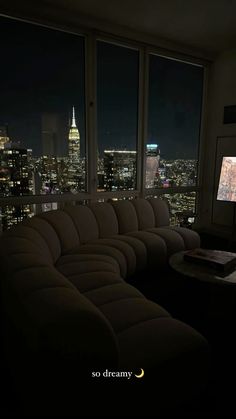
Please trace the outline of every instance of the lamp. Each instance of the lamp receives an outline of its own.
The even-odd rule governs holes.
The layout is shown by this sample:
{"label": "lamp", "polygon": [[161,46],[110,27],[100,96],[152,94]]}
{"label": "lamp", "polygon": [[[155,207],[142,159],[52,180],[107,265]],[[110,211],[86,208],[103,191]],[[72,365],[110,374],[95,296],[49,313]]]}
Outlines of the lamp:
{"label": "lamp", "polygon": [[232,234],[230,243],[234,237],[236,214],[236,160],[236,156],[224,156],[222,159],[221,169],[218,187],[217,200],[230,202],[234,202],[233,223]]}

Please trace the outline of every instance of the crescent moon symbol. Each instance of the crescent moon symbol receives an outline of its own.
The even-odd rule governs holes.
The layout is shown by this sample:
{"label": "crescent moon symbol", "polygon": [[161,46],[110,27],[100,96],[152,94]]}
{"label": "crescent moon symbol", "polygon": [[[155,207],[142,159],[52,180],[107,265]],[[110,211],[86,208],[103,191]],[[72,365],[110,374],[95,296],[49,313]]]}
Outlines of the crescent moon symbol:
{"label": "crescent moon symbol", "polygon": [[141,374],[139,375],[135,375],[135,377],[140,378],[142,378],[144,375],[144,371],[141,367]]}

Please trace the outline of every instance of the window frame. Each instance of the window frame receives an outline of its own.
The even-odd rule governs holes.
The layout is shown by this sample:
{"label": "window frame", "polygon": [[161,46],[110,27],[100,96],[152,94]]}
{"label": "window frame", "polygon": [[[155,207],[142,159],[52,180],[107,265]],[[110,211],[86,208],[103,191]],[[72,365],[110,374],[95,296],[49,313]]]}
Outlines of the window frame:
{"label": "window frame", "polygon": [[[85,137],[86,163],[86,179],[87,191],[73,194],[37,195],[28,195],[17,197],[11,196],[0,198],[0,206],[29,204],[30,205],[46,203],[58,202],[58,207],[63,208],[68,202],[75,203],[80,201],[93,202],[103,199],[107,200],[113,198],[140,197],[144,198],[153,194],[154,195],[181,193],[195,191],[196,193],[196,215],[198,220],[200,216],[199,209],[201,202],[201,190],[203,186],[203,175],[204,157],[206,145],[206,117],[208,81],[210,61],[191,55],[133,40],[94,29],[82,27],[68,27],[68,25],[53,23],[48,24],[30,19],[26,19],[8,16],[0,13],[1,17],[13,19],[54,30],[84,37],[85,45]],[[148,125],[148,100],[149,78],[149,60],[150,54],[158,55],[170,59],[177,60],[191,64],[198,65],[203,67],[203,85],[198,152],[198,169],[196,186],[190,187],[159,188],[147,189],[145,184],[146,162],[146,148]],[[138,50],[139,54],[139,74],[137,141],[137,176],[136,183],[137,187],[134,191],[100,192],[97,191],[97,99],[96,94],[97,90],[96,86],[97,66],[96,60],[97,54],[96,47],[97,41],[102,41],[112,43],[119,46]]]}

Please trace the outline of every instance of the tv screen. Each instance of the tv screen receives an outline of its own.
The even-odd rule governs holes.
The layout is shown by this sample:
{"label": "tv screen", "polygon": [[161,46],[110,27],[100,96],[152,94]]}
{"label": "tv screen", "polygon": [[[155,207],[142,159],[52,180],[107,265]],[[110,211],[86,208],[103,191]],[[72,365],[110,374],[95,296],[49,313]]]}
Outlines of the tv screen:
{"label": "tv screen", "polygon": [[226,201],[236,202],[236,157],[228,156],[224,156],[222,159],[221,171],[220,176],[219,183],[218,187],[217,200]]}

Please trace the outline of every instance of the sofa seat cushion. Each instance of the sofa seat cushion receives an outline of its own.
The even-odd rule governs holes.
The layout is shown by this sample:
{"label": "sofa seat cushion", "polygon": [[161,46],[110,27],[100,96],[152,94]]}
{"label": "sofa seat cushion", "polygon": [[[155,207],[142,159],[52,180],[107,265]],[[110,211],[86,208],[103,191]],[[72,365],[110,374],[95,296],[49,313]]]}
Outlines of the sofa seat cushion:
{"label": "sofa seat cushion", "polygon": [[182,227],[174,226],[167,226],[166,229],[169,229],[176,232],[183,238],[185,245],[186,250],[195,248],[200,247],[200,237],[198,233],[190,229]]}
{"label": "sofa seat cushion", "polygon": [[154,318],[141,321],[122,331],[117,334],[120,351],[120,361],[122,365],[130,368],[139,366],[143,368],[153,368],[168,365],[168,362],[178,362],[178,357],[184,358],[190,353],[194,354],[197,358],[197,352],[208,348],[206,341],[200,334],[189,326],[171,317],[165,316],[159,316],[158,318]]}
{"label": "sofa seat cushion", "polygon": [[82,294],[87,292],[96,290],[106,286],[123,283],[124,282],[122,278],[121,278],[119,274],[113,272],[103,271],[96,271],[92,272],[89,272],[81,274],[77,274],[73,275],[70,279],[70,281]]}
{"label": "sofa seat cushion", "polygon": [[90,244],[80,245],[73,248],[68,252],[67,251],[66,255],[72,254],[73,255],[80,255],[84,254],[91,255],[100,255],[107,256],[114,261],[114,265],[118,266],[119,268],[119,272],[123,278],[125,278],[127,274],[127,261],[124,255],[121,251],[116,248],[103,244],[104,245],[95,243],[97,244],[88,243]]}
{"label": "sofa seat cushion", "polygon": [[116,333],[118,333],[128,328],[138,324],[149,320],[158,318],[163,317],[168,317],[169,313],[165,309],[143,297],[142,294],[137,297],[125,297],[119,300],[105,304],[99,306],[100,311],[102,312],[109,322]]}
{"label": "sofa seat cushion", "polygon": [[122,242],[127,243],[132,247],[134,252],[136,256],[136,272],[138,272],[144,270],[147,266],[147,249],[144,243],[140,240],[134,237],[129,236],[120,234],[121,235],[116,235],[112,237],[112,239],[121,241]]}
{"label": "sofa seat cushion", "polygon": [[130,285],[120,281],[119,283],[109,284],[110,285],[101,286],[98,288],[84,293],[84,297],[85,296],[94,304],[98,307],[105,304],[113,303],[120,300],[130,298],[144,298],[140,291]]}
{"label": "sofa seat cushion", "polygon": [[125,242],[120,240],[116,240],[112,238],[106,238],[108,239],[103,238],[105,239],[100,239],[90,242],[89,241],[89,245],[98,245],[107,246],[116,249],[123,254],[126,260],[127,268],[127,274],[126,276],[128,277],[134,274],[136,270],[136,255],[131,245]]}
{"label": "sofa seat cushion", "polygon": [[174,253],[185,250],[185,243],[181,235],[177,232],[172,229],[163,228],[159,228],[155,227],[156,228],[151,228],[146,231],[156,234],[161,237],[165,241],[167,248],[167,252],[168,256],[172,255]]}
{"label": "sofa seat cushion", "polygon": [[74,367],[79,364],[82,369],[84,365],[91,366],[101,362],[103,366],[106,363],[113,365],[118,362],[118,353],[117,340],[110,324],[99,310],[73,286],[70,288],[61,287],[42,289],[34,292],[24,299],[24,312],[28,328],[28,331],[37,342],[38,348],[44,352],[50,351],[57,360],[58,354],[63,359],[67,360],[68,365],[72,365],[69,360],[74,359]]}
{"label": "sofa seat cushion", "polygon": [[67,255],[63,255],[57,262],[56,265],[56,269],[60,272],[67,278],[73,282],[73,277],[77,276],[81,274],[92,272],[98,272],[100,271],[105,272],[109,272],[119,274],[119,266],[115,260],[109,256],[96,254],[71,254]]}
{"label": "sofa seat cushion", "polygon": [[[21,270],[26,269],[38,267],[49,267],[51,266],[42,254],[39,253],[38,249],[35,249],[34,245],[31,246],[31,252],[30,250],[30,246],[28,250],[22,246],[20,251],[20,247],[18,253],[14,247],[14,253],[10,254],[8,254],[8,257],[4,266],[4,269],[8,271],[8,274],[12,274]],[[21,244],[23,245],[25,240],[21,240]]]}
{"label": "sofa seat cushion", "polygon": [[73,284],[52,266],[35,266],[28,268],[19,270],[12,275],[11,278],[4,286],[11,290],[14,294],[18,298],[26,297],[37,291],[44,289],[57,288],[70,288],[74,289]]}
{"label": "sofa seat cushion", "polygon": [[150,397],[153,398],[157,397],[158,403],[157,407],[159,411],[166,408],[169,404],[175,405],[187,400],[195,399],[197,393],[201,392],[207,384],[208,373],[209,369],[209,347],[205,339],[197,332],[185,324],[179,321],[169,317],[163,317],[141,322],[117,334],[118,344],[120,352],[120,369],[124,370],[133,371],[133,374],[140,374],[140,368],[144,368],[146,380],[153,382],[154,386],[150,390]]}
{"label": "sofa seat cushion", "polygon": [[152,233],[147,231],[138,231],[134,232],[130,232],[125,235],[133,237],[141,241],[145,246],[147,250],[147,267],[151,269],[154,269],[159,267],[163,267],[167,262],[167,249],[165,241],[160,237],[155,234]]}

